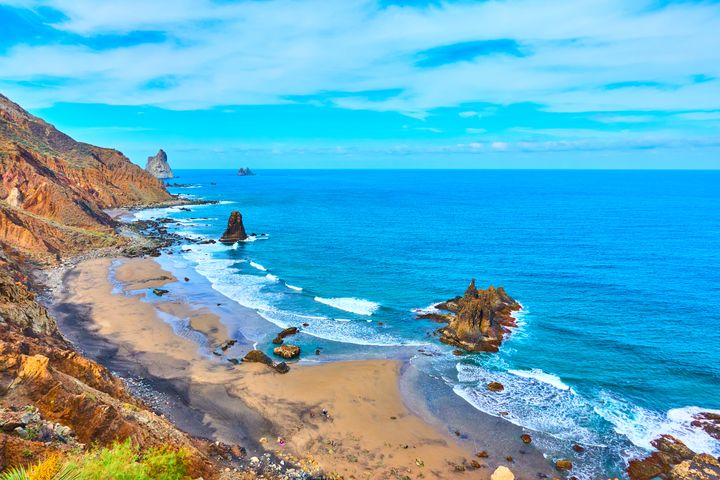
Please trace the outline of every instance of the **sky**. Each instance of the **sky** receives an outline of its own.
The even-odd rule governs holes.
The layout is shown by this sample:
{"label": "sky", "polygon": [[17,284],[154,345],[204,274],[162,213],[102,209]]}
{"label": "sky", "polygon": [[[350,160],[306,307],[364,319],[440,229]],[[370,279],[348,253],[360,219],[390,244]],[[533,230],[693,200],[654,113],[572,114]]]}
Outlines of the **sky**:
{"label": "sky", "polygon": [[289,0],[0,0],[0,92],[79,140],[121,150],[139,165],[162,147],[174,168],[557,168],[720,168],[720,1],[664,0],[493,1]]}

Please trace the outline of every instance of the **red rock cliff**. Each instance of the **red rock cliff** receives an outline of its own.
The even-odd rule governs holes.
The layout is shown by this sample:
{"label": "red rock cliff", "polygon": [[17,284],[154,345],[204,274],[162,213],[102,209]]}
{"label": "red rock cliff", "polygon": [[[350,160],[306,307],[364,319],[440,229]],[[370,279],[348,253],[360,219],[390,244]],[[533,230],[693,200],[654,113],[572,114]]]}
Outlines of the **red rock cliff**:
{"label": "red rock cliff", "polygon": [[152,204],[172,199],[162,182],[131,162],[118,151],[77,142],[41,119],[30,114],[0,94],[0,241],[40,259],[49,259],[123,241],[113,233],[114,221],[102,211],[107,208]]}

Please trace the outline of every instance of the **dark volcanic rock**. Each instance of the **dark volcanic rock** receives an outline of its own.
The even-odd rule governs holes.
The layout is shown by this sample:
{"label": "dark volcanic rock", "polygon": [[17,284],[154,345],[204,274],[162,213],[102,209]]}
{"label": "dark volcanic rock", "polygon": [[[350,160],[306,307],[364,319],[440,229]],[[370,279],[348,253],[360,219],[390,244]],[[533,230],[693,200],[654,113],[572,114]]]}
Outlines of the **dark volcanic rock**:
{"label": "dark volcanic rock", "polygon": [[154,294],[158,296],[162,296],[170,292],[166,289],[154,288],[153,291]]}
{"label": "dark volcanic rock", "polygon": [[290,369],[288,365],[284,362],[280,362],[276,364],[275,364],[273,368],[279,373],[283,374],[289,372]]}
{"label": "dark volcanic rock", "polygon": [[259,350],[252,350],[247,353],[243,359],[244,362],[254,362],[261,363],[272,366],[273,362],[271,358],[266,355],[266,354]]}
{"label": "dark volcanic rock", "polygon": [[242,167],[238,170],[237,175],[240,176],[254,176],[255,174],[247,167]]}
{"label": "dark volcanic rock", "polygon": [[669,435],[663,435],[651,442],[658,451],[653,453],[644,459],[631,460],[627,469],[628,476],[632,480],[650,480],[656,478],[667,480],[715,480],[720,479],[720,460],[708,454],[697,454],[686,446],[683,442]]}
{"label": "dark volcanic rock", "polygon": [[161,179],[174,178],[174,175],[168,163],[166,154],[161,148],[156,155],[148,157],[145,170],[157,178]]}
{"label": "dark volcanic rock", "polygon": [[438,330],[442,342],[470,351],[482,351],[497,352],[505,334],[512,327],[517,326],[511,313],[520,309],[520,304],[509,296],[502,287],[496,288],[492,286],[485,290],[478,290],[473,279],[467,289],[463,297],[458,297],[440,304],[435,307],[454,313],[450,318],[447,326]]}
{"label": "dark volcanic rock", "polygon": [[272,343],[279,345],[283,343],[283,339],[288,336],[293,335],[298,333],[299,329],[296,327],[288,327],[279,332],[277,336],[273,339]]}
{"label": "dark volcanic rock", "polygon": [[247,239],[247,235],[242,220],[242,214],[238,211],[233,211],[229,217],[227,229],[220,239],[220,242],[225,243],[230,243],[230,244]]}
{"label": "dark volcanic rock", "polygon": [[693,420],[690,425],[701,428],[709,435],[715,439],[720,440],[720,414],[708,412],[702,412],[693,416]]}

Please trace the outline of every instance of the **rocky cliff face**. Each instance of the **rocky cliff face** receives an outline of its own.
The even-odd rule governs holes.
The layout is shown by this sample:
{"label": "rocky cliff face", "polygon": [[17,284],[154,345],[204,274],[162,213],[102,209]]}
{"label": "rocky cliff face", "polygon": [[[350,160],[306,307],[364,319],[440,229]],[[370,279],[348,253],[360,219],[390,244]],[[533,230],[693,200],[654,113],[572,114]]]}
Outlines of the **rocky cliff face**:
{"label": "rocky cliff face", "polygon": [[0,241],[43,261],[52,260],[64,255],[78,253],[91,248],[121,244],[122,240],[113,233],[114,222],[102,209],[126,206],[137,206],[172,200],[162,183],[132,163],[118,151],[77,142],[42,120],[33,116],[0,94]]}
{"label": "rocky cliff face", "polygon": [[448,325],[438,330],[442,342],[456,346],[469,351],[497,351],[505,335],[511,327],[517,326],[511,312],[521,309],[520,304],[509,296],[502,287],[496,288],[492,286],[485,290],[477,289],[474,278],[463,296],[452,299],[437,305],[438,309],[449,311],[453,315],[437,315],[433,318],[440,321],[447,321]]}
{"label": "rocky cliff face", "polygon": [[165,179],[174,178],[174,175],[168,162],[166,153],[161,148],[156,155],[148,157],[145,170],[156,178],[161,179]]}
{"label": "rocky cliff face", "polygon": [[237,211],[233,211],[229,217],[227,229],[220,239],[221,243],[233,243],[247,239],[247,235],[243,224],[241,212]]}
{"label": "rocky cliff face", "polygon": [[[22,283],[22,260],[10,258],[0,248],[0,471],[7,467],[34,463],[54,452],[64,452],[79,445],[68,445],[68,438],[86,445],[107,445],[130,437],[144,448],[163,445],[178,449],[183,448],[190,452],[193,477],[213,478],[213,467],[204,450],[206,445],[185,435],[166,420],[154,414],[127,392],[123,383],[102,366],[79,355],[59,334],[55,322],[44,307],[37,302],[33,293]],[[39,427],[48,435],[41,434]]]}

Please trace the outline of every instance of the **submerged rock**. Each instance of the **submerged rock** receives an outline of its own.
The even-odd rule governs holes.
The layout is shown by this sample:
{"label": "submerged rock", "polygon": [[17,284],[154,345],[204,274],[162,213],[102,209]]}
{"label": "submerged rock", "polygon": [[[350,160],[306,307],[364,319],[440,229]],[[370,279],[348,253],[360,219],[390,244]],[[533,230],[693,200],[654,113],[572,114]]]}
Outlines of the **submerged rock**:
{"label": "submerged rock", "polygon": [[290,344],[286,344],[275,348],[273,351],[274,354],[286,359],[291,359],[300,356],[300,349],[298,346]]}
{"label": "submerged rock", "polygon": [[[498,351],[504,335],[512,327],[516,326],[515,320],[512,316],[512,312],[520,310],[520,304],[508,295],[502,287],[496,288],[492,286],[485,290],[477,289],[474,278],[462,297],[457,297],[437,305],[436,308],[453,313],[447,317],[448,325],[437,331],[443,343],[459,347],[467,351],[477,352],[482,351],[494,352]],[[434,319],[438,320],[444,317],[435,315]]]}
{"label": "submerged rock", "polygon": [[628,476],[632,480],[650,480],[656,478],[667,480],[715,480],[720,479],[720,460],[708,454],[697,454],[689,448],[681,441],[670,435],[662,435],[650,443],[659,451],[653,453],[644,459],[631,460],[627,469]]}
{"label": "submerged rock", "polygon": [[247,235],[243,224],[241,212],[237,211],[233,211],[228,220],[228,225],[226,231],[220,239],[220,242],[230,244],[247,239]]}
{"label": "submerged rock", "polygon": [[167,155],[161,148],[156,155],[148,157],[145,169],[146,171],[155,177],[161,179],[174,178],[174,175],[167,160]]}

